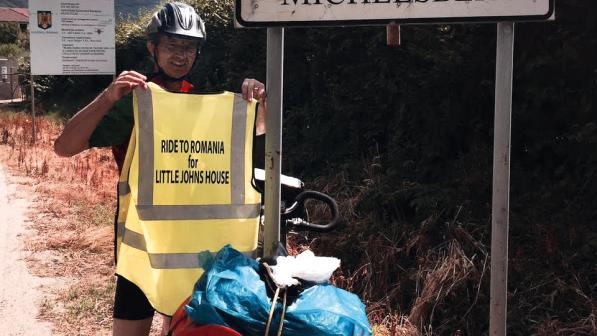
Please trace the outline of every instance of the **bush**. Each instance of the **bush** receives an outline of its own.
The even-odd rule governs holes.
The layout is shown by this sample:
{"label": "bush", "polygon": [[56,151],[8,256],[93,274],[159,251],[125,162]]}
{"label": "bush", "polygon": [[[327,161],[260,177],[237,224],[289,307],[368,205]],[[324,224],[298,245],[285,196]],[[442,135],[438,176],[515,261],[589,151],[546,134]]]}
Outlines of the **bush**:
{"label": "bush", "polygon": [[[495,25],[464,25],[407,26],[402,28],[403,44],[400,48],[386,47],[383,27],[286,29],[284,87],[284,171],[312,182],[311,186],[333,193],[342,203],[348,229],[331,237],[318,239],[313,245],[318,251],[343,257],[343,271],[337,282],[358,292],[369,304],[371,314],[381,321],[390,313],[410,314],[417,326],[431,334],[454,334],[459,329],[468,335],[481,335],[487,330],[488,284],[487,256],[490,236],[495,58]],[[594,258],[597,242],[594,224],[597,217],[597,128],[595,118],[597,76],[593,62],[597,57],[597,34],[592,15],[597,9],[597,4],[563,0],[558,2],[558,18],[556,22],[516,24],[512,145],[509,332],[522,335],[555,335],[560,330],[576,330],[581,334],[596,333],[590,319],[596,308]],[[202,90],[239,90],[243,77],[265,78],[265,29],[234,30],[232,23],[232,1],[203,1],[194,3],[207,23],[207,42],[191,78]],[[45,105],[74,107],[62,113],[70,115],[110,81],[82,77],[40,79]],[[135,22],[122,22],[117,28],[117,56],[119,69],[151,70],[151,62],[145,57],[144,24],[146,16]],[[428,288],[441,288],[441,294],[431,299]]]}

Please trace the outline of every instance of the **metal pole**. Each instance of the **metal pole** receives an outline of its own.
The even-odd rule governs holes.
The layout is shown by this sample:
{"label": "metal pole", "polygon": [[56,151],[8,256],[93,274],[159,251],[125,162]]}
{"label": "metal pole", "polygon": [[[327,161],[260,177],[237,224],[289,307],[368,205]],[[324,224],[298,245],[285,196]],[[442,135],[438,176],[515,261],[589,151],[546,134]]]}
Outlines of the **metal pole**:
{"label": "metal pole", "polygon": [[280,238],[280,186],[282,143],[282,116],[283,70],[284,40],[284,31],[282,27],[267,28],[267,69],[266,80],[268,93],[266,123],[266,127],[265,172],[266,176],[265,185],[265,217],[264,240],[264,256],[272,256]]}
{"label": "metal pole", "polygon": [[9,68],[10,87],[11,103],[12,103],[14,99],[14,95],[15,91],[13,85],[13,72],[12,68]]}
{"label": "metal pole", "polygon": [[35,106],[34,85],[34,75],[31,75],[31,79],[30,83],[31,87],[31,99],[32,119],[32,144],[34,145],[36,141],[36,133],[35,112]]}
{"label": "metal pole", "polygon": [[511,139],[512,90],[513,76],[514,22],[499,22],[497,26],[496,77],[495,90],[494,150],[493,165],[492,225],[491,250],[490,320],[490,336],[506,336],[507,301],[508,244],[509,218],[510,159]]}

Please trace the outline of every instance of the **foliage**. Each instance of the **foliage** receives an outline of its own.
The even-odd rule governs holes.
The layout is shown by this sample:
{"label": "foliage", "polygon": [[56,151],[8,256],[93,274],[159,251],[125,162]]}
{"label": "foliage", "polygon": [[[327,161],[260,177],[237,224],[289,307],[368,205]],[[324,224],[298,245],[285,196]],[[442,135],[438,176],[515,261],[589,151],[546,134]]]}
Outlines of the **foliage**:
{"label": "foliage", "polygon": [[18,56],[23,54],[23,50],[16,44],[0,44],[0,55],[7,57]]}
{"label": "foliage", "polygon": [[15,23],[10,23],[4,22],[0,24],[0,56],[8,56],[10,57],[23,55],[28,47],[28,34],[20,29],[19,24]]}
{"label": "foliage", "polygon": [[117,73],[126,70],[134,69],[147,74],[151,72],[152,68],[152,62],[148,55],[146,44],[146,38],[145,29],[155,9],[149,9],[139,12],[139,19],[124,20],[118,23],[115,34],[116,48],[116,55]]}
{"label": "foliage", "polygon": [[[370,303],[371,316],[384,316],[395,312],[412,317],[420,330],[429,334],[454,334],[458,329],[469,336],[486,333],[489,298],[487,252],[490,242],[495,54],[495,25],[402,26],[403,45],[397,48],[386,47],[384,27],[285,29],[284,146],[284,171],[312,182],[315,187],[329,191],[343,202],[347,229],[336,236],[318,238],[313,245],[320,252],[341,256],[344,270],[337,282],[354,290]],[[509,333],[518,334],[556,335],[561,330],[575,330],[580,334],[593,334],[597,275],[595,271],[597,203],[597,121],[595,115],[597,76],[594,63],[597,58],[597,32],[592,15],[597,9],[597,3],[562,0],[557,3],[557,21],[548,23],[523,23],[516,26],[511,172]],[[195,3],[207,24],[207,41],[191,79],[203,90],[238,90],[243,77],[265,78],[265,31],[261,29],[234,30],[232,22],[232,1],[199,1]],[[120,24],[117,31],[118,69],[151,70],[151,62],[146,58],[143,25],[145,18]],[[69,78],[41,84],[47,104],[65,95],[85,101],[108,83],[86,78]],[[440,288],[442,293],[429,302],[427,288]]]}
{"label": "foliage", "polygon": [[[347,193],[354,196],[343,200],[355,203],[355,215],[345,214],[352,222],[345,236],[321,241],[318,247],[327,253],[341,254],[344,266],[358,276],[362,265],[372,265],[367,274],[382,272],[389,275],[355,287],[366,294],[368,287],[383,289],[370,294],[373,302],[386,302],[390,308],[408,311],[417,301],[411,292],[426,282],[418,270],[427,268],[429,257],[440,262],[435,249],[445,250],[461,227],[473,237],[467,256],[479,271],[484,269],[476,245],[489,246],[492,155],[493,88],[495,48],[494,26],[403,27],[403,46],[396,51],[383,46],[383,29],[355,29],[306,30],[298,49],[293,49],[292,30],[287,33],[287,64],[301,64],[287,72],[286,81],[308,87],[300,91],[293,83],[286,87],[285,163],[299,175],[342,174],[344,186],[336,186],[339,197]],[[595,102],[596,78],[594,60],[597,55],[594,21],[589,14],[596,9],[595,5],[561,1],[556,23],[518,23],[516,34],[511,187],[510,333],[560,335],[559,328],[589,334],[596,333],[590,317],[594,315],[597,277],[594,260],[597,246],[595,201],[597,197]],[[474,274],[468,282],[453,283],[452,295],[434,303],[434,312],[419,320],[421,329],[447,335],[462,327],[467,335],[481,335],[487,327],[483,322],[488,302],[487,272],[483,281]],[[396,290],[386,286],[395,278],[401,279]],[[479,297],[472,294],[480,280],[482,285]],[[319,42],[310,49],[303,46],[311,44],[310,37]],[[387,271],[386,264],[396,264],[394,272]],[[423,241],[425,248],[413,249]]]}
{"label": "foliage", "polygon": [[20,30],[18,24],[3,22],[1,23],[0,24],[0,44],[14,44],[18,42],[18,39],[20,34]]}
{"label": "foliage", "polygon": [[265,32],[261,30],[244,30],[234,29],[232,21],[233,7],[233,1],[196,1],[195,6],[205,22],[207,33],[207,41],[203,47],[196,66],[196,70],[191,78],[201,88],[206,91],[217,91],[226,90],[239,92],[243,78],[258,78],[265,81]]}
{"label": "foliage", "polygon": [[128,20],[133,20],[138,17],[149,7],[153,7],[157,6],[160,2],[160,0],[116,0],[114,3],[115,8],[115,13],[118,18]]}

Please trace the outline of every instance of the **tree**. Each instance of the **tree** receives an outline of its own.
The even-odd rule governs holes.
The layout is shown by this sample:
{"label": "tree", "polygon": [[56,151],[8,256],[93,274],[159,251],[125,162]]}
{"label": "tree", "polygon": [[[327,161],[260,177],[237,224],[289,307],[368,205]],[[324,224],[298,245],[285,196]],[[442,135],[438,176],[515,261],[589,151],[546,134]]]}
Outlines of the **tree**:
{"label": "tree", "polygon": [[20,29],[18,23],[6,22],[2,22],[0,25],[0,44],[14,44],[18,43],[20,34]]}

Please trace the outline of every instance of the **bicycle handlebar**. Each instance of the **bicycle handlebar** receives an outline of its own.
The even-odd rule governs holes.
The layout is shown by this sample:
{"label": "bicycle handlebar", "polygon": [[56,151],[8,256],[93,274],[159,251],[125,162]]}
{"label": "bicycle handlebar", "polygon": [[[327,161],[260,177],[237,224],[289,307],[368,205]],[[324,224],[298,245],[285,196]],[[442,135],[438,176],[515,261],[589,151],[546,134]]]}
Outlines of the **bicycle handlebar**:
{"label": "bicycle handlebar", "polygon": [[286,220],[286,224],[296,229],[303,229],[321,232],[327,232],[333,230],[338,224],[340,220],[339,215],[338,206],[335,200],[326,194],[319,192],[310,190],[306,190],[297,195],[294,203],[285,214],[291,213],[299,205],[303,206],[308,199],[312,199],[320,201],[326,204],[330,208],[332,219],[326,224],[319,224],[311,223],[299,217]]}

